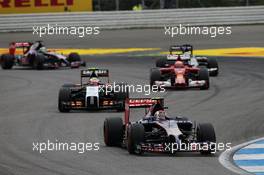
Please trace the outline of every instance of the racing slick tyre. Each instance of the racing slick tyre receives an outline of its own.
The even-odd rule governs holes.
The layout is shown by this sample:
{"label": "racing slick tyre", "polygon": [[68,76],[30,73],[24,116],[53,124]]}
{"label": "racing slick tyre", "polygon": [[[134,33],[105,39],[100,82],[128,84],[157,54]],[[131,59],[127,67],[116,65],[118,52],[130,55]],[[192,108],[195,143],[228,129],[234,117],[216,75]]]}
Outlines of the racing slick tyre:
{"label": "racing slick tyre", "polygon": [[81,61],[80,55],[78,53],[72,52],[74,53],[70,53],[68,56],[67,60],[71,63],[72,62]]}
{"label": "racing slick tyre", "polygon": [[165,58],[160,58],[156,60],[156,67],[162,67],[160,68],[165,67],[166,67],[167,61],[167,59]]}
{"label": "racing slick tyre", "polygon": [[68,88],[72,87],[76,87],[78,85],[69,83],[67,84],[63,84],[62,87]]}
{"label": "racing slick tyre", "polygon": [[38,55],[34,58],[33,63],[33,68],[38,70],[42,70],[44,67],[45,56],[43,55]]}
{"label": "racing slick tyre", "polygon": [[143,142],[144,142],[144,133],[145,135],[144,126],[142,124],[136,123],[131,125],[130,126],[128,132],[128,138],[127,145],[127,149],[130,154],[134,154],[136,153],[141,154],[144,153],[140,150],[137,150],[137,145],[138,145]]}
{"label": "racing slick tyre", "polygon": [[70,109],[66,107],[63,103],[68,102],[70,102],[70,98],[71,90],[69,87],[62,87],[59,92],[58,101],[58,108],[60,112],[69,112],[70,110]]}
{"label": "racing slick tyre", "polygon": [[[202,123],[204,124],[199,124],[197,127],[197,141],[200,143],[216,143],[216,139],[215,132],[213,125],[210,123]],[[209,144],[207,148],[209,149],[201,150],[200,149],[200,153],[203,154],[210,154],[214,151],[216,150],[213,150],[217,148],[213,147]]]}
{"label": "racing slick tyre", "polygon": [[151,86],[155,85],[155,81],[161,81],[161,79],[162,79],[160,70],[157,68],[152,68],[150,72],[150,84]]}
{"label": "racing slick tyre", "polygon": [[117,109],[118,112],[121,112],[125,110],[125,103],[127,98],[129,98],[129,89],[127,85],[128,84],[122,83],[118,84],[119,88],[120,86],[120,91],[119,91],[115,93],[116,99],[118,101],[122,103],[120,107],[118,108]]}
{"label": "racing slick tyre", "polygon": [[107,147],[108,146],[121,146],[124,134],[123,133],[123,122],[121,118],[117,117],[112,117],[114,118],[106,118],[104,122],[104,141]]}
{"label": "racing slick tyre", "polygon": [[207,63],[207,67],[208,69],[215,68],[217,69],[212,71],[209,72],[210,76],[217,76],[218,74],[219,68],[217,60],[214,58],[208,58]]}
{"label": "racing slick tyre", "polygon": [[86,63],[87,62],[83,61],[81,62],[81,66],[86,67]]}
{"label": "racing slick tyre", "polygon": [[209,89],[210,86],[209,77],[208,69],[206,68],[200,68],[199,72],[198,73],[198,80],[204,80],[206,82],[205,85],[204,85],[201,87],[200,88],[201,90],[205,90]]}
{"label": "racing slick tyre", "polygon": [[12,69],[12,68],[14,64],[14,60],[15,60],[13,55],[7,54],[5,54],[1,56],[1,65],[2,69]]}

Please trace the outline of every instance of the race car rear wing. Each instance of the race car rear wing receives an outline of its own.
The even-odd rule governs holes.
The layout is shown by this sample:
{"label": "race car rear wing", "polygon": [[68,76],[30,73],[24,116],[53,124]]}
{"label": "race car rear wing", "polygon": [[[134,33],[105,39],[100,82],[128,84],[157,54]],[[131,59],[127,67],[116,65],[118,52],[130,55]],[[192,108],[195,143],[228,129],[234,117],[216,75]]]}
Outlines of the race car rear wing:
{"label": "race car rear wing", "polygon": [[17,48],[24,47],[28,47],[32,45],[32,43],[30,42],[13,42],[9,44],[12,45],[16,47]]}
{"label": "race car rear wing", "polygon": [[109,82],[109,71],[110,70],[106,69],[90,68],[86,70],[81,70],[81,85],[82,83],[82,78],[87,77],[107,77],[108,79],[108,84]]}
{"label": "race car rear wing", "polygon": [[128,124],[130,120],[129,117],[130,119],[130,108],[149,108],[155,104],[159,103],[163,108],[164,106],[164,98],[128,98],[127,100],[126,98],[125,107],[125,124]]}
{"label": "race car rear wing", "polygon": [[191,52],[191,55],[193,55],[193,46],[189,44],[186,44],[182,45],[174,45],[170,46],[169,52],[172,53],[174,51],[179,51],[183,53],[187,52]]}
{"label": "race car rear wing", "polygon": [[29,48],[32,44],[31,42],[11,42],[9,45],[9,54],[14,55],[16,50],[16,48],[21,48],[23,49],[23,53],[27,52]]}

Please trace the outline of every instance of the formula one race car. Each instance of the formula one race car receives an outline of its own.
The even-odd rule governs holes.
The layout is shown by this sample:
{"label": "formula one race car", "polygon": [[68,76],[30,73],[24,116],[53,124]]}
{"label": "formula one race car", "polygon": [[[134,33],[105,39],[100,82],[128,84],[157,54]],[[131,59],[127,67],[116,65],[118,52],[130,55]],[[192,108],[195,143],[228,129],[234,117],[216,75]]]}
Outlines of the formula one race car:
{"label": "formula one race car", "polygon": [[[184,117],[177,116],[175,117],[170,117],[166,114],[164,104],[164,99],[160,98],[150,99],[152,98],[131,98],[126,100],[126,108],[124,121],[118,117],[106,118],[104,122],[104,141],[107,146],[120,146],[126,148],[130,154],[141,154],[145,152],[160,152],[165,153],[188,152],[198,152],[205,154],[215,153],[216,149],[216,138],[213,125],[209,123],[198,124]],[[142,119],[135,122],[130,121],[130,108],[145,108],[145,115],[142,115]]]}
{"label": "formula one race car", "polygon": [[35,69],[51,68],[66,67],[77,68],[81,66],[86,66],[86,62],[82,61],[78,53],[71,53],[67,56],[53,52],[47,51],[45,47],[42,42],[43,41],[36,41],[35,43],[27,42],[14,42],[10,43],[9,48],[9,53],[7,54],[3,54],[0,59],[1,65],[3,69],[10,69],[16,64],[22,66],[29,66]]}
{"label": "formula one race car", "polygon": [[[101,69],[91,68],[87,70],[81,70],[81,84],[64,84],[61,88],[59,92],[58,101],[58,108],[60,112],[68,112],[71,110],[75,110],[86,109],[90,110],[107,109],[115,109],[119,111],[124,111],[125,107],[125,100],[129,97],[129,93],[128,89],[124,83],[116,84],[109,84],[109,71],[106,69]],[[106,77],[107,82],[102,82],[104,81],[98,79],[101,77]],[[85,77],[89,79],[87,82],[83,82]]]}
{"label": "formula one race car", "polygon": [[209,81],[209,74],[207,68],[192,67],[185,65],[183,61],[179,60],[169,67],[163,68],[152,68],[150,72],[150,84],[151,86],[155,85],[159,87],[168,88],[180,89],[187,88],[199,88],[203,90],[209,89],[210,84]]}
{"label": "formula one race car", "polygon": [[157,60],[156,61],[156,67],[169,67],[169,66],[174,64],[177,59],[178,61],[179,57],[185,64],[190,66],[193,67],[205,67],[208,69],[210,77],[211,76],[217,76],[219,72],[219,68],[218,63],[215,58],[199,57],[194,56],[193,53],[193,46],[188,44],[184,44],[186,45],[177,45],[171,46],[169,52],[170,52],[167,56],[167,58],[161,58]]}

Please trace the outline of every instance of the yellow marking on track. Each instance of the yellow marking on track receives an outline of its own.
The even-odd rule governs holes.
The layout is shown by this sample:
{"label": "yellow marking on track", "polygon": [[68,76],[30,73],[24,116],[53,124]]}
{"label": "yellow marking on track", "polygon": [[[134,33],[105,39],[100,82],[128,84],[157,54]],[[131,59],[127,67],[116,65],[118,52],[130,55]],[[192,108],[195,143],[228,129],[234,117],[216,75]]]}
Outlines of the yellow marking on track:
{"label": "yellow marking on track", "polygon": [[[264,57],[264,48],[260,47],[246,47],[242,48],[229,48],[213,49],[195,50],[194,53],[195,55],[212,56],[231,56],[248,57]],[[160,54],[168,54],[168,52],[163,52]]]}
{"label": "yellow marking on track", "polygon": [[0,48],[0,54],[4,54],[9,52],[8,49],[4,48]]}
{"label": "yellow marking on track", "polygon": [[[158,48],[103,48],[85,49],[69,49],[61,48],[59,49],[47,49],[54,52],[66,54],[66,55],[72,52],[76,52],[80,54],[81,55],[96,55],[113,54],[124,53],[135,52],[150,51],[161,50]],[[6,48],[0,48],[0,54],[8,53],[8,49]],[[18,51],[19,54],[22,54],[20,53],[22,52]]]}
{"label": "yellow marking on track", "polygon": [[198,50],[194,52],[194,54],[199,55],[216,56],[234,56],[251,57],[249,56],[256,57],[264,57],[264,48],[258,47],[247,47],[243,48],[232,48],[218,49],[214,49]]}
{"label": "yellow marking on track", "polygon": [[159,48],[111,48],[97,48],[93,49],[56,49],[56,52],[63,52],[64,54],[68,54],[72,52],[76,52],[80,54],[81,55],[97,55],[114,54],[122,53],[135,52],[150,51],[159,50]]}
{"label": "yellow marking on track", "polygon": [[[232,56],[253,57],[264,57],[264,47],[246,47],[242,48],[229,48],[213,49],[209,49],[195,50],[194,53],[195,55],[214,56]],[[134,52],[153,51],[157,51],[161,49],[159,48],[103,48],[83,49],[77,49],[71,48],[73,49],[67,49],[62,48],[58,49],[49,49],[49,51],[53,51],[58,53],[62,53],[66,55],[67,55],[72,52],[76,52],[80,54],[81,55],[101,55],[114,54],[125,53]],[[8,49],[6,48],[0,48],[0,54],[8,53]],[[18,48],[17,53],[18,54],[22,54],[22,50]],[[168,52],[160,52],[161,55],[168,54]]]}

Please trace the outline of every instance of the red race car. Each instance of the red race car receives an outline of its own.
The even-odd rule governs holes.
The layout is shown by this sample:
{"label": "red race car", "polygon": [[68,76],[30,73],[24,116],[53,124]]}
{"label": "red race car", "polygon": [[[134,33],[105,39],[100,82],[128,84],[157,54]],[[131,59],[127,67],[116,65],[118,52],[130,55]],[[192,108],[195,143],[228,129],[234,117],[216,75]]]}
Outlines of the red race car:
{"label": "red race car", "polygon": [[209,89],[209,74],[207,68],[192,67],[185,65],[183,61],[179,58],[179,59],[175,61],[174,65],[169,66],[171,67],[161,68],[152,68],[150,74],[150,85],[153,86],[155,85],[161,88],[172,88],[176,89],[191,88],[199,88],[203,90],[205,89]]}
{"label": "red race car", "polygon": [[4,69],[11,69],[14,65],[25,66],[29,66],[35,69],[51,68],[66,67],[77,68],[81,66],[85,66],[87,64],[83,61],[82,61],[78,53],[71,53],[67,56],[46,50],[46,49],[42,41],[36,41],[35,43],[27,42],[14,42],[10,43],[9,48],[9,52],[8,54],[4,54],[0,57],[1,67]]}

